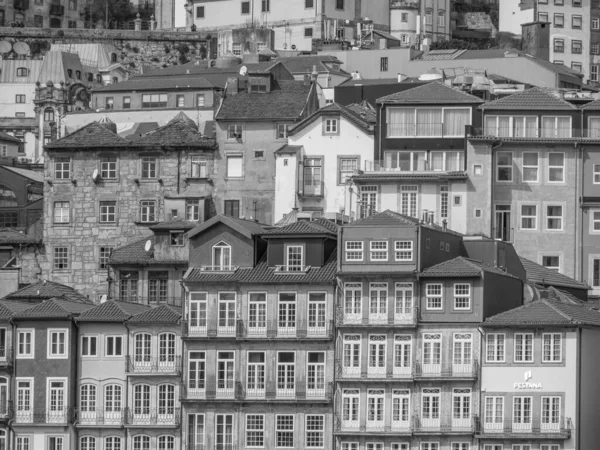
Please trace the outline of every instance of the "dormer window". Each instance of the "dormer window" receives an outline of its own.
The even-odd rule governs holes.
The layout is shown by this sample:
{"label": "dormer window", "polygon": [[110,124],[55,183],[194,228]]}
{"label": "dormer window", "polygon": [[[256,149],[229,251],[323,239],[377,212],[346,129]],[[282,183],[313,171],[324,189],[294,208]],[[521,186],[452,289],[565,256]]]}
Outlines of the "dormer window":
{"label": "dormer window", "polygon": [[29,75],[29,71],[27,68],[23,67],[20,67],[16,69],[16,76],[19,77],[26,77]]}
{"label": "dormer window", "polygon": [[302,271],[304,267],[304,247],[301,245],[288,245],[286,248],[286,256],[285,260],[286,264],[285,266],[285,270],[295,272]]}
{"label": "dormer window", "polygon": [[215,270],[231,270],[231,248],[228,244],[223,241],[221,241],[213,246],[212,256],[213,266]]}
{"label": "dormer window", "polygon": [[71,78],[72,78],[73,73],[72,69],[68,69],[67,72],[68,77]]}

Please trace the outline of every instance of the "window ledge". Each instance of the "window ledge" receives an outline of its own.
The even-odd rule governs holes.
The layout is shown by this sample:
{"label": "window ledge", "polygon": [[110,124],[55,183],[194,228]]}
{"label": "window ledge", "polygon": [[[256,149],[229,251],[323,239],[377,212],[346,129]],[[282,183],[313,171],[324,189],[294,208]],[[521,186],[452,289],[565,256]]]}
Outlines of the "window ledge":
{"label": "window ledge", "polygon": [[149,225],[147,226],[155,225],[159,223],[158,221],[144,222],[146,221],[134,221],[134,224],[137,225]]}
{"label": "window ledge", "polygon": [[277,274],[294,275],[303,275],[307,273],[311,268],[311,266],[304,266],[300,268],[298,269],[300,270],[289,270],[287,266],[283,265],[276,265],[275,268],[275,273]]}
{"label": "window ledge", "polygon": [[199,270],[207,272],[226,273],[233,273],[237,271],[239,267],[237,266],[232,266],[225,268],[220,267],[222,266],[201,266]]}
{"label": "window ledge", "polygon": [[188,177],[184,179],[186,182],[195,181],[200,182],[204,182],[213,183],[213,181],[211,177]]}

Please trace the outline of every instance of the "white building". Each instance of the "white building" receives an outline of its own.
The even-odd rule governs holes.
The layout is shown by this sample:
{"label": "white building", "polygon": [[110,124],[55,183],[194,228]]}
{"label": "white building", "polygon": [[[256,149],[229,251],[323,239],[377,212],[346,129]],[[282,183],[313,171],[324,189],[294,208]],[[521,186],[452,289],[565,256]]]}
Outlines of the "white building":
{"label": "white building", "polygon": [[352,201],[350,191],[346,182],[347,178],[360,168],[363,161],[372,159],[374,150],[374,125],[376,121],[375,112],[366,106],[352,105],[347,107],[334,103],[321,109],[288,131],[288,144],[275,152],[276,174],[275,203],[275,221],[281,220],[292,211],[309,216],[322,216],[335,220],[347,220],[351,217],[349,207]]}

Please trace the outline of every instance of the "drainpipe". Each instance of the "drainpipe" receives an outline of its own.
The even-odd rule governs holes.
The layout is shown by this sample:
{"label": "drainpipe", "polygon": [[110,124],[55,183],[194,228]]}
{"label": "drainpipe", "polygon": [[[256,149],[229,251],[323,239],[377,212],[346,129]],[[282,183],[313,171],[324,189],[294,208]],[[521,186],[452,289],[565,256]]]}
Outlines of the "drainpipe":
{"label": "drainpipe", "polygon": [[495,239],[493,231],[494,227],[495,213],[493,206],[494,200],[494,188],[496,168],[494,154],[494,150],[498,149],[503,145],[503,141],[501,141],[494,147],[493,141],[490,148],[491,148],[490,156],[491,160],[492,173],[490,179],[490,206],[492,217],[490,221],[490,236]]}
{"label": "drainpipe", "polygon": [[583,227],[578,225],[583,222],[583,212],[580,201],[581,197],[581,187],[583,184],[583,174],[581,168],[581,163],[583,155],[583,149],[575,141],[574,146],[576,161],[576,184],[574,204],[576,209],[575,218],[575,266],[574,275],[575,279],[583,280],[583,252],[581,248],[582,242],[582,233]]}
{"label": "drainpipe", "polygon": [[[123,322],[123,325],[127,331],[127,335],[126,344],[127,352],[125,362],[126,366],[127,365],[129,357],[130,334],[130,330],[127,323],[128,319]],[[125,394],[124,398],[126,399],[126,404],[129,405],[129,376],[126,375]],[[126,433],[125,446],[125,450],[127,450],[130,433],[128,429],[124,428],[128,431]],[[124,421],[127,421],[127,416],[129,412],[129,406],[124,409]]]}
{"label": "drainpipe", "polygon": [[382,147],[381,149],[382,141],[382,125],[383,107],[384,109],[383,104],[382,104],[379,109],[379,134],[378,139],[379,143],[378,147],[378,154],[377,152],[380,162],[382,158]]}
{"label": "drainpipe", "polygon": [[[12,388],[9,393],[10,400],[13,400],[16,392],[16,379],[17,367],[17,358],[15,357],[16,325],[11,317],[9,321],[11,325],[12,329],[11,340],[11,347],[13,367],[13,376],[11,382]],[[12,441],[12,446],[9,448],[16,449],[16,439],[15,434],[12,428],[12,424],[14,423],[14,416],[10,418],[7,424],[7,428],[10,432],[10,438]],[[13,413],[14,411],[14,400],[13,402]]]}
{"label": "drainpipe", "polygon": [[[578,389],[577,410],[577,423],[578,425],[581,418],[581,372],[582,348],[582,328],[580,327],[578,328],[579,334],[578,344],[577,373],[577,385]],[[577,425],[577,438],[576,447],[580,448],[579,444],[581,437],[581,427]]]}

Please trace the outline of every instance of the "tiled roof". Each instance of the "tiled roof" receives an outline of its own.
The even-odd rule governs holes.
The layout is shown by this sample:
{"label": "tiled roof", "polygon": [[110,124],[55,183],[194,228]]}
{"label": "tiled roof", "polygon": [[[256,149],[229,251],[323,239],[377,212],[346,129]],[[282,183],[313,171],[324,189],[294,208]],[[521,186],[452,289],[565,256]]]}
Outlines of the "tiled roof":
{"label": "tiled roof", "polygon": [[384,211],[350,223],[343,226],[346,227],[383,226],[412,225],[416,225],[420,222],[417,219],[387,210]]}
{"label": "tiled roof", "polygon": [[361,86],[384,85],[395,85],[402,86],[402,90],[411,88],[411,85],[421,85],[429,83],[431,81],[421,81],[416,78],[409,77],[405,79],[401,82],[398,82],[398,78],[397,77],[393,78],[364,79],[350,79],[343,82],[339,86],[343,87],[352,86]]}
{"label": "tiled roof", "polygon": [[205,76],[210,74],[215,75],[224,74],[226,77],[236,73],[239,77],[240,68],[245,65],[250,72],[267,72],[275,63],[271,61],[265,62],[247,64],[242,63],[229,67],[224,68],[208,67],[208,60],[197,60],[181,65],[176,65],[161,69],[136,78],[137,79],[142,77],[146,79],[151,78],[164,79],[167,77],[171,77],[187,75]]}
{"label": "tiled roof", "polygon": [[442,172],[404,172],[400,171],[396,172],[391,171],[385,172],[377,171],[379,172],[363,172],[351,176],[354,181],[363,180],[386,179],[408,179],[412,180],[423,179],[452,180],[468,179],[468,174],[464,171]]}
{"label": "tiled roof", "polygon": [[362,120],[366,121],[371,124],[375,125],[377,122],[377,114],[375,109],[368,101],[364,101],[360,103],[362,104],[354,103],[346,106],[346,108],[357,115],[361,117]]}
{"label": "tiled roof", "polygon": [[58,283],[46,280],[43,280],[22,288],[4,297],[7,300],[27,300],[34,301],[48,299],[56,297],[65,296],[71,300],[80,302],[81,303],[92,304],[94,303],[71,287]]}
{"label": "tiled roof", "polygon": [[600,99],[599,99],[586,104],[581,107],[581,109],[585,110],[589,110],[596,111],[600,110]]}
{"label": "tiled roof", "polygon": [[290,128],[288,134],[293,135],[300,131],[313,122],[318,118],[322,116],[339,115],[343,117],[360,129],[369,133],[373,133],[374,131],[373,123],[367,120],[367,110],[364,111],[365,117],[362,117],[359,111],[360,106],[358,105],[352,110],[337,103],[332,103],[318,110],[314,113],[294,126]]}
{"label": "tiled roof", "polygon": [[30,170],[16,167],[3,165],[5,166],[0,166],[1,167],[6,170],[8,170],[14,173],[29,179],[35,182],[40,183],[44,183],[44,176],[43,172],[39,171]]}
{"label": "tiled roof", "polygon": [[250,238],[254,235],[258,235],[264,233],[266,230],[265,225],[253,221],[222,215],[217,215],[200,224],[188,233],[188,238],[191,238],[211,227],[218,223],[222,223],[234,229],[246,237]]}
{"label": "tiled roof", "polygon": [[306,84],[302,81],[278,81],[272,80],[272,91],[265,93],[258,93],[240,92],[234,95],[230,95],[225,98],[216,116],[216,120],[296,120],[300,118],[306,107],[309,96],[313,88],[313,84]]}
{"label": "tiled roof", "polygon": [[153,323],[178,323],[183,315],[180,310],[169,305],[162,305],[131,317],[128,321],[130,323],[140,324]]}
{"label": "tiled roof", "polygon": [[[158,260],[154,258],[154,247],[155,239],[153,235],[133,242],[113,250],[109,260],[109,264],[114,265],[130,264],[143,265],[155,265],[178,264],[188,265],[188,260]],[[146,241],[151,241],[150,251],[145,250]]]}
{"label": "tiled roof", "polygon": [[15,313],[14,317],[20,319],[33,319],[38,318],[42,319],[49,318],[68,318],[76,316],[89,309],[94,307],[94,305],[70,301],[60,297],[56,297],[37,304],[21,312]]}
{"label": "tiled roof", "polygon": [[536,87],[524,91],[515,93],[490,102],[487,102],[480,106],[480,109],[489,110],[545,110],[549,111],[556,110],[577,110],[578,108],[572,104],[560,98],[560,94],[553,90]]}
{"label": "tiled roof", "polygon": [[337,254],[334,249],[332,254],[324,265],[320,268],[312,267],[305,273],[295,273],[291,274],[281,273],[276,273],[274,267],[268,267],[265,255],[261,260],[254,268],[240,269],[232,273],[227,273],[207,272],[197,268],[193,268],[189,269],[184,278],[185,282],[222,283],[233,282],[245,284],[278,284],[282,283],[301,284],[316,284],[331,283],[334,281],[337,267]]}
{"label": "tiled roof", "polygon": [[300,220],[280,228],[273,228],[267,231],[263,236],[268,237],[272,235],[308,234],[328,234],[337,235],[337,225],[334,223],[326,219],[319,219],[315,220]]}
{"label": "tiled roof", "polygon": [[78,317],[77,321],[82,322],[115,322],[124,321],[135,315],[146,311],[150,309],[150,307],[145,305],[134,303],[124,302],[109,300],[97,306],[87,310]]}
{"label": "tiled roof", "polygon": [[137,147],[151,147],[155,146],[178,147],[192,147],[206,149],[215,149],[217,145],[215,140],[206,138],[198,130],[194,122],[182,112],[167,124],[143,135],[137,139],[132,141],[131,145]]}
{"label": "tiled roof", "polygon": [[496,273],[494,274],[516,278],[511,275],[495,267],[487,265],[481,262],[460,256],[427,268],[422,271],[420,275],[422,277],[478,277],[484,272]]}
{"label": "tiled roof", "polygon": [[79,149],[87,147],[111,148],[128,146],[130,142],[96,122],[92,122],[64,137],[55,141],[49,143],[44,146],[47,149]]}
{"label": "tiled roof", "polygon": [[23,143],[22,142],[21,140],[13,136],[3,132],[0,132],[0,141],[7,141],[19,144]]}
{"label": "tiled roof", "polygon": [[554,270],[549,269],[526,258],[520,257],[521,262],[526,272],[526,280],[538,284],[548,286],[547,285],[587,290],[591,289],[591,287],[585,283],[573,279]]}
{"label": "tiled roof", "polygon": [[41,239],[30,235],[25,234],[13,229],[0,229],[0,245],[10,245],[14,244],[29,245],[41,244]]}
{"label": "tiled roof", "polygon": [[[14,309],[13,309],[6,305],[4,304],[8,301],[0,301],[0,320],[7,320],[11,319],[14,315],[15,313]],[[25,306],[22,310],[24,310],[32,307],[34,305],[30,303],[23,303],[21,304]],[[17,302],[12,302],[15,303]]]}
{"label": "tiled roof", "polygon": [[434,82],[385,96],[377,99],[377,103],[396,104],[478,104],[483,103],[483,100],[472,95],[453,88],[439,82]]}
{"label": "tiled roof", "polygon": [[316,66],[316,70],[321,73],[326,72],[347,73],[341,70],[338,72],[328,67],[325,63],[338,64],[343,63],[339,59],[331,55],[311,55],[308,56],[281,57],[272,62],[274,64],[280,62],[293,74],[306,73],[311,73],[313,69],[313,66]]}
{"label": "tiled roof", "polygon": [[[93,93],[123,92],[126,91],[158,91],[162,89],[175,89],[179,90],[190,89],[212,89],[216,86],[207,79],[199,75],[183,74],[185,75],[156,78],[158,77],[142,76],[134,77],[129,80],[93,89]],[[153,72],[152,75],[156,76],[158,72]]]}
{"label": "tiled roof", "polygon": [[184,220],[180,219],[178,220],[173,220],[159,223],[148,228],[153,231],[183,230],[187,231],[192,229],[199,225],[199,222]]}
{"label": "tiled roof", "polygon": [[296,154],[301,150],[303,146],[295,145],[290,145],[286,144],[274,152],[276,154]]}
{"label": "tiled roof", "polygon": [[536,326],[540,325],[591,326],[600,326],[600,312],[584,304],[578,305],[564,303],[556,300],[546,299],[541,299],[508,311],[493,316],[485,320],[483,326]]}
{"label": "tiled roof", "polygon": [[14,313],[18,313],[26,310],[36,305],[36,303],[24,302],[17,301],[11,300],[0,300],[0,303],[6,308]]}

